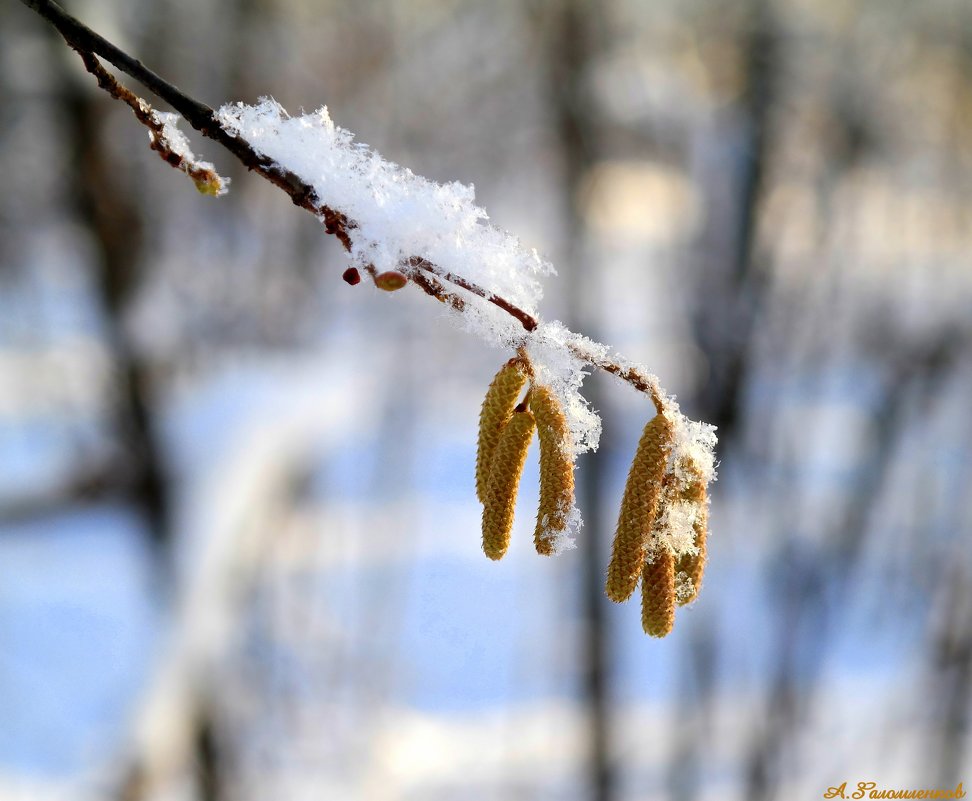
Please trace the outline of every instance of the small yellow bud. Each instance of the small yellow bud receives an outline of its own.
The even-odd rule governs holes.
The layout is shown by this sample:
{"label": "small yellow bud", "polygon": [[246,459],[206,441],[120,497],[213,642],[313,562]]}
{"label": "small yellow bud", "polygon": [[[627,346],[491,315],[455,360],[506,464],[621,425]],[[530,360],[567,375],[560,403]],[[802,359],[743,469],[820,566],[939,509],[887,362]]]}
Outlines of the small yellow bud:
{"label": "small yellow bud", "polygon": [[404,287],[407,283],[408,279],[404,274],[393,270],[383,272],[375,276],[374,281],[377,288],[390,292],[398,290]]}
{"label": "small yellow bud", "polygon": [[213,175],[204,179],[194,179],[194,185],[199,193],[208,196],[217,196],[221,194],[224,187],[222,179],[218,175]]}
{"label": "small yellow bud", "polygon": [[490,559],[497,560],[502,558],[509,546],[513,522],[516,498],[521,475],[535,427],[534,417],[530,411],[516,411],[503,430],[494,452],[485,496],[482,523],[483,550]]}

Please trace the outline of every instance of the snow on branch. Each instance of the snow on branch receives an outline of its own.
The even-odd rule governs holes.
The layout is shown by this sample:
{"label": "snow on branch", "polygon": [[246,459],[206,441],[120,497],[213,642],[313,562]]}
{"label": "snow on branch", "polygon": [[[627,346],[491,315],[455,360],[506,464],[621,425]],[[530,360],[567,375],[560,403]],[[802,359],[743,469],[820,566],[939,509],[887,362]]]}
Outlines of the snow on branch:
{"label": "snow on branch", "polygon": [[[380,289],[394,290],[410,283],[451,308],[453,321],[497,348],[518,353],[514,360],[530,382],[522,402],[511,395],[494,434],[501,439],[506,428],[526,436],[532,425],[531,394],[555,405],[538,412],[540,419],[557,419],[557,437],[542,431],[541,446],[560,449],[572,465],[578,455],[597,448],[602,423],[579,391],[591,368],[606,370],[650,397],[659,416],[642,437],[628,481],[610,572],[608,596],[623,601],[642,582],[645,631],[660,637],[670,630],[675,603],[696,597],[701,579],[707,521],[707,484],[715,477],[715,428],[686,418],[648,370],[612,354],[608,347],[538,316],[543,279],[556,271],[532,249],[523,247],[515,237],[489,224],[486,212],[475,204],[473,187],[459,183],[437,184],[387,160],[333,123],[326,108],[294,118],[272,99],[262,99],[257,105],[227,104],[216,111],[190,97],[47,0],[21,0],[54,25],[107,92],[128,104],[150,131],[153,147],[170,163],[186,171],[207,193],[222,194],[225,185],[209,164],[195,161],[183,135],[175,127],[176,115],[161,115],[114,80],[94,57],[98,54],[167,102],[196,130],[224,146],[248,167],[288,193],[295,204],[315,214],[348,251],[352,264],[344,279],[356,284],[357,268],[369,274]],[[569,495],[538,517],[537,544],[542,554],[567,549],[582,521],[573,503],[571,482]],[[504,509],[486,507],[483,518],[511,525],[517,482],[499,475],[496,489],[484,492]],[[522,441],[496,447],[512,465],[525,453]],[[559,465],[553,456],[544,463]]]}

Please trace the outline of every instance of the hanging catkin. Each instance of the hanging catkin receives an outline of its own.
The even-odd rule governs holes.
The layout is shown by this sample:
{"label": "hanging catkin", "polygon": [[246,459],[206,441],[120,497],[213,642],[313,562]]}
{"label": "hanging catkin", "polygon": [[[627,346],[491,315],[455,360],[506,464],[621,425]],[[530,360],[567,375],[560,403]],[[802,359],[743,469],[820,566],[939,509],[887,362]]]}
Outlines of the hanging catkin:
{"label": "hanging catkin", "polygon": [[530,407],[536,420],[539,443],[540,493],[534,540],[536,551],[542,555],[554,554],[556,536],[566,529],[569,514],[574,504],[574,481],[573,462],[567,450],[570,435],[568,425],[561,404],[549,387],[534,384],[530,392]]}
{"label": "hanging catkin", "polygon": [[644,565],[650,532],[656,516],[657,506],[672,439],[672,427],[663,415],[657,414],[646,425],[638,445],[626,483],[609,565],[605,592],[612,601],[622,602],[628,599],[635,590]]}
{"label": "hanging catkin", "polygon": [[480,416],[476,468],[476,479],[477,497],[485,504],[488,479],[493,454],[504,428],[511,419],[521,392],[527,380],[527,369],[520,359],[514,358],[505,364],[495,376],[488,389],[482,405]]}
{"label": "hanging catkin", "polygon": [[652,560],[644,564],[642,572],[642,621],[644,632],[653,637],[664,637],[671,631],[674,623],[675,605],[675,579],[674,558],[666,548],[660,546],[652,556]]}
{"label": "hanging catkin", "polygon": [[685,573],[691,583],[691,591],[681,594],[679,598],[679,604],[684,605],[694,601],[700,590],[707,556],[706,549],[708,510],[706,487],[705,483],[701,476],[696,472],[682,496],[684,500],[691,501],[697,507],[697,516],[694,524],[695,544],[698,549],[698,554],[687,554],[680,557],[676,566],[676,572]]}
{"label": "hanging catkin", "polygon": [[512,528],[517,491],[527,452],[536,426],[532,412],[518,408],[504,428],[494,451],[484,498],[484,508],[482,522],[483,549],[488,558],[495,560],[501,559],[508,549]]}

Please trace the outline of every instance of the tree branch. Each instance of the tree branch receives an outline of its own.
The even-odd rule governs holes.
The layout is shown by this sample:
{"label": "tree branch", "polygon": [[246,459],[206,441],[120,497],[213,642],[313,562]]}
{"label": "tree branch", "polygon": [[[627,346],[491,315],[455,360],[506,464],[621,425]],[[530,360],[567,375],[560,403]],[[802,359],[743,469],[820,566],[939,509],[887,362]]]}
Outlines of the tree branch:
{"label": "tree branch", "polygon": [[[350,252],[355,223],[342,213],[323,204],[313,188],[294,173],[255,151],[247,141],[230,133],[223,128],[213,109],[189,96],[66,12],[52,0],[20,0],[52,24],[70,46],[80,54],[88,67],[99,79],[99,84],[116,98],[123,99],[102,82],[92,65],[94,55],[100,56],[120,70],[136,80],[175,109],[196,131],[220,144],[235,156],[250,170],[256,172],[289,195],[295,204],[320,218],[327,232],[337,237]],[[422,257],[413,257],[407,263],[413,283],[428,295],[462,312],[466,302],[462,296],[446,288],[442,281],[450,283],[498,307],[518,321],[527,332],[535,330],[539,324],[537,318],[505,299],[454,273],[443,271]],[[650,396],[658,411],[664,409],[663,394],[655,379],[636,368],[607,358],[581,345],[572,344],[568,347],[575,356],[591,366],[610,373]],[[367,271],[374,277],[375,269],[370,266]]]}
{"label": "tree branch", "polygon": [[289,194],[295,204],[322,218],[326,231],[336,236],[349,251],[351,242],[348,231],[353,226],[344,215],[329,208],[320,203],[315,191],[295,174],[256,152],[246,141],[230,134],[222,128],[212,108],[192,98],[66,12],[53,0],[20,0],[27,6],[49,21],[58,31],[69,45],[81,54],[88,53],[100,56],[120,70],[136,80],[175,109],[195,129],[205,136],[219,143],[239,159],[248,169],[256,172]]}

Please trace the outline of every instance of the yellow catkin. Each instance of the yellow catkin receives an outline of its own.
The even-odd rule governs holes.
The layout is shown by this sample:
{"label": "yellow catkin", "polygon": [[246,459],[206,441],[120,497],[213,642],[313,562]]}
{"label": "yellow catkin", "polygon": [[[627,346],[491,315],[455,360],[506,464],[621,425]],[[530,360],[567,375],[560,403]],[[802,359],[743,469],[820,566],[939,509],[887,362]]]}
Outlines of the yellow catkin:
{"label": "yellow catkin", "polygon": [[536,420],[539,443],[540,495],[534,539],[536,551],[542,555],[554,554],[553,536],[566,529],[568,516],[574,504],[574,479],[573,462],[565,448],[570,436],[567,421],[560,403],[549,387],[534,384],[530,392],[530,406]]}
{"label": "yellow catkin", "polygon": [[508,549],[512,528],[517,491],[527,453],[535,428],[534,415],[529,411],[516,411],[509,422],[504,428],[494,451],[484,501],[482,524],[483,549],[487,557],[494,560],[501,559]]}
{"label": "yellow catkin", "polygon": [[628,599],[636,588],[644,563],[651,529],[654,522],[672,436],[671,424],[660,413],[645,425],[626,483],[607,576],[606,593],[611,600],[619,603]]}
{"label": "yellow catkin", "polygon": [[677,561],[676,572],[685,573],[691,582],[692,591],[682,595],[679,600],[679,605],[686,605],[695,600],[700,590],[707,557],[706,546],[708,510],[706,486],[700,474],[690,484],[682,496],[697,505],[698,513],[694,526],[695,544],[698,549],[698,553],[693,555],[684,555]]}
{"label": "yellow catkin", "polygon": [[490,467],[494,451],[504,428],[510,420],[522,390],[527,380],[527,371],[519,359],[511,359],[498,372],[489,387],[484,399],[480,415],[476,468],[476,482],[477,496],[481,502],[485,502]]}
{"label": "yellow catkin", "polygon": [[654,637],[665,637],[672,629],[674,624],[675,606],[675,577],[674,558],[666,548],[660,548],[654,553],[652,561],[644,563],[642,574],[642,623],[645,633]]}

